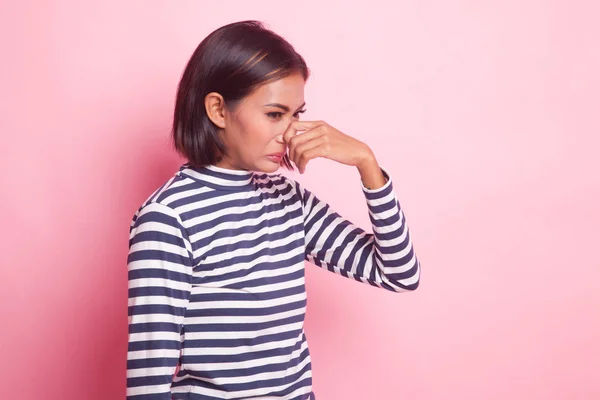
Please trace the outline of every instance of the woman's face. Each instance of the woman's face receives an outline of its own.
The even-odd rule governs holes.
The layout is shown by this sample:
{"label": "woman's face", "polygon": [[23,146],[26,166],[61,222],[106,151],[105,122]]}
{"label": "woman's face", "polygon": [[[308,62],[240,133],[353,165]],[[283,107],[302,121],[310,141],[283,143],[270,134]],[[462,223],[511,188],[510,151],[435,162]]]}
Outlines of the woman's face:
{"label": "woman's face", "polygon": [[218,165],[225,168],[259,171],[268,173],[277,171],[280,167],[282,158],[286,151],[286,146],[283,140],[283,134],[291,122],[298,119],[300,113],[304,111],[304,92],[305,82],[302,75],[297,73],[261,86],[252,93],[243,99],[232,109],[224,111],[224,123],[225,127],[222,131],[222,139],[227,149],[227,154]]}

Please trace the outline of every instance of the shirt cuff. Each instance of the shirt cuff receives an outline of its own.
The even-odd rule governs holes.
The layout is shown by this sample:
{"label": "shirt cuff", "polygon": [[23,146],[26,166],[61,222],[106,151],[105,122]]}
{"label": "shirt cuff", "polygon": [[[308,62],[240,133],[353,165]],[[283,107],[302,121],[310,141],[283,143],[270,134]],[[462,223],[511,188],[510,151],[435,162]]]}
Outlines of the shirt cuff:
{"label": "shirt cuff", "polygon": [[388,170],[380,165],[380,168],[383,174],[387,181],[386,182],[382,187],[375,189],[370,189],[366,188],[362,182],[361,180],[361,184],[363,191],[364,192],[370,194],[376,194],[384,191],[389,188],[392,184],[391,182],[392,182],[391,176]]}

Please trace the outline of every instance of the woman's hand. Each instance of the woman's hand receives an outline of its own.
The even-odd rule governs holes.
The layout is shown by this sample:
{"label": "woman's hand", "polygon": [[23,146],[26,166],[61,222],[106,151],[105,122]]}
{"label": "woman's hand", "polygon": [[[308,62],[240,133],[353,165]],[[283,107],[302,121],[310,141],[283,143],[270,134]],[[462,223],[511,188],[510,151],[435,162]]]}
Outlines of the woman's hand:
{"label": "woman's hand", "polygon": [[[303,174],[309,161],[318,157],[324,157],[341,163],[347,165],[359,167],[370,162],[375,162],[374,154],[366,144],[352,137],[345,134],[333,127],[322,121],[293,121],[289,126],[283,135],[283,139],[289,150],[289,157],[299,170]],[[299,135],[298,131],[305,131]]]}

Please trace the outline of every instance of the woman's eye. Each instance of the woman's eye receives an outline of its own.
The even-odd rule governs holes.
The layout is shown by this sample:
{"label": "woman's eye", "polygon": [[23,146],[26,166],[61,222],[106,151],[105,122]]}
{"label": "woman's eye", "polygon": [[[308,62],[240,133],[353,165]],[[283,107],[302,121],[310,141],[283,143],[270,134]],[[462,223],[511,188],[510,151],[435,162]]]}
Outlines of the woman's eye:
{"label": "woman's eye", "polygon": [[294,115],[295,118],[299,118],[301,116],[299,115],[303,113],[307,110],[301,110],[297,112]]}
{"label": "woman's eye", "polygon": [[[284,113],[280,112],[269,112],[265,114],[269,117],[269,118],[277,120],[283,117]],[[299,118],[299,116],[300,114],[305,112],[307,110],[300,110],[293,114],[294,119],[295,118]]]}
{"label": "woman's eye", "polygon": [[273,119],[277,119],[281,118],[282,114],[281,112],[270,112],[266,114],[268,117]]}

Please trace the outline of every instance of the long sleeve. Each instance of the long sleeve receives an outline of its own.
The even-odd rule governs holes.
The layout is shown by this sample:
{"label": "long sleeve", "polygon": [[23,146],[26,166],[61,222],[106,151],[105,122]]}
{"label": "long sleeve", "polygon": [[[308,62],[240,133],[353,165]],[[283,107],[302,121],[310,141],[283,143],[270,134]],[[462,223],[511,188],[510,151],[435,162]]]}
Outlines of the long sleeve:
{"label": "long sleeve", "polygon": [[185,230],[178,215],[169,207],[156,203],[149,203],[140,209],[133,219],[130,232],[128,263],[128,316],[127,393],[127,400],[171,400],[170,386],[178,363],[181,345],[180,336],[185,311],[189,301],[192,277],[192,263],[191,246]]}
{"label": "long sleeve", "polygon": [[312,193],[296,183],[296,190],[302,198],[305,232],[306,260],[341,275],[395,292],[414,290],[418,287],[420,275],[420,264],[415,254],[406,220],[394,191],[392,180],[388,171],[381,168],[388,180],[383,187],[373,190],[362,187],[366,200],[373,232],[369,234],[332,210],[328,204],[320,200]]}

